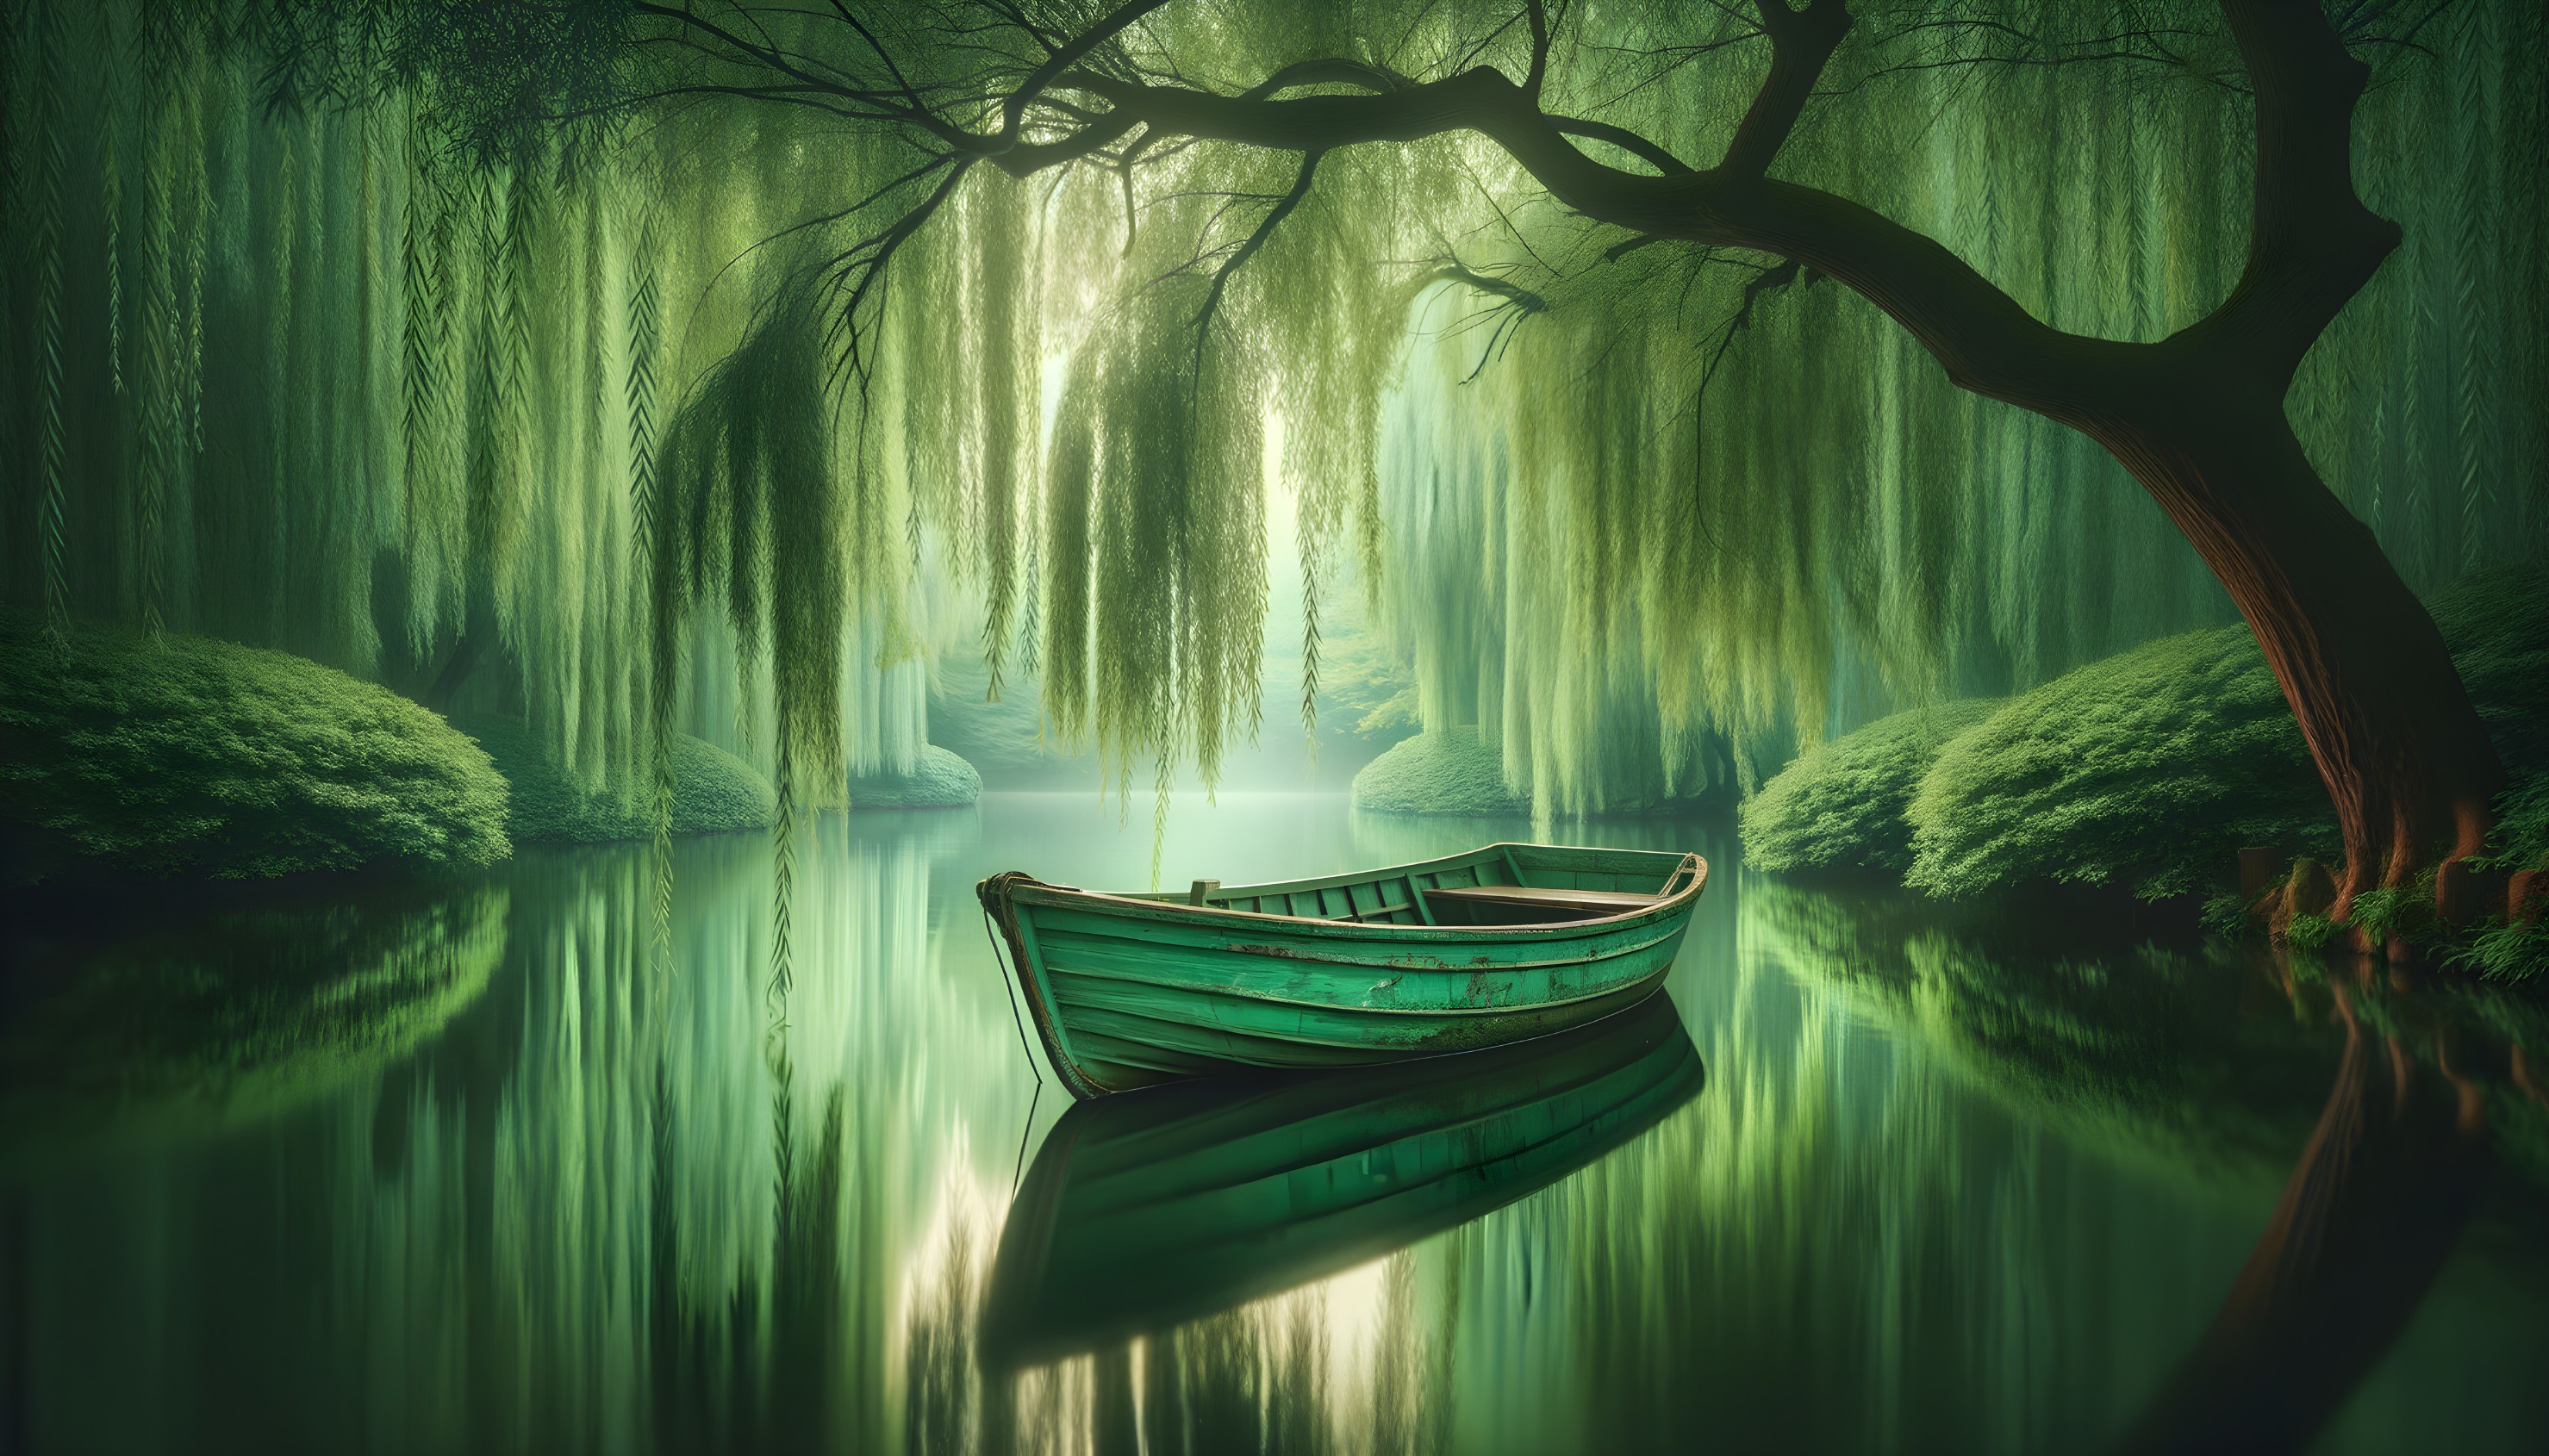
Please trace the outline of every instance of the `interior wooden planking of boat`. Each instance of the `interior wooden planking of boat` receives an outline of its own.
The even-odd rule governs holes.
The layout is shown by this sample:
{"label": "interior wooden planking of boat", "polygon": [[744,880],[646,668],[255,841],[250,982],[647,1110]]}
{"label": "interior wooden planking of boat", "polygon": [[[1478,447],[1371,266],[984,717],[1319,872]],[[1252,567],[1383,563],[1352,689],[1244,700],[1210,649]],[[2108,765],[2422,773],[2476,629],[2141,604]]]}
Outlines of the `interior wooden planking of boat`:
{"label": "interior wooden planking of boat", "polygon": [[1700,855],[1504,843],[1422,863],[1312,879],[1231,886],[1200,879],[1182,893],[1109,893],[1071,888],[1010,870],[980,881],[978,893],[1044,1049],[1066,1086],[1083,1098],[1190,1077],[1241,1071],[1364,1066],[1499,1046],[1565,1031],[1637,1004],[1662,985],[1708,876]]}

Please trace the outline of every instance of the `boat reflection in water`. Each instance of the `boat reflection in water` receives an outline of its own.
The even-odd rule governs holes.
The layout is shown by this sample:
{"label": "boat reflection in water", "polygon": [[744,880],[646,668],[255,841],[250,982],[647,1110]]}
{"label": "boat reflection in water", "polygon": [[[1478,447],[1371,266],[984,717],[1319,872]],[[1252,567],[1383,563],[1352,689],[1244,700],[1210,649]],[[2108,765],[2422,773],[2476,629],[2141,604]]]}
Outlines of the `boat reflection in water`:
{"label": "boat reflection in water", "polygon": [[1306,1284],[1470,1221],[1555,1183],[1634,1138],[1697,1095],[1704,1081],[1701,1061],[1669,999],[1661,993],[1627,1011],[1567,1033],[1496,1049],[1345,1072],[1196,1080],[1076,1104],[1051,1131],[1026,1177],[1004,1227],[981,1330],[984,1363],[1006,1370],[1066,1358]]}

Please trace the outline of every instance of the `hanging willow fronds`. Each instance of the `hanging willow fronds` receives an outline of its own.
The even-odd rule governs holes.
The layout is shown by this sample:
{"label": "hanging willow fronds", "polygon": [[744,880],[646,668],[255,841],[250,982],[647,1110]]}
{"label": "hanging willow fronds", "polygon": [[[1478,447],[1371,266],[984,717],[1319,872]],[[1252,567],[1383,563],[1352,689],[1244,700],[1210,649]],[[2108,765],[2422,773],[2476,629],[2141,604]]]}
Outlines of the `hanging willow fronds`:
{"label": "hanging willow fronds", "polygon": [[125,83],[125,47],[117,38],[117,6],[99,6],[92,15],[96,31],[95,51],[100,57],[101,106],[98,135],[98,180],[105,238],[102,269],[106,285],[106,355],[113,393],[124,394],[125,310],[122,247],[124,193],[118,133],[129,106]]}
{"label": "hanging willow fronds", "polygon": [[203,407],[205,315],[204,286],[208,266],[213,205],[209,176],[205,85],[195,78],[183,88],[187,165],[182,213],[185,223],[183,310],[187,334],[179,393],[185,402],[192,452],[199,457],[204,449]]}
{"label": "hanging willow fronds", "polygon": [[[1415,669],[1427,723],[1476,723],[1522,786],[1553,809],[1641,796],[1758,749],[1942,691],[1995,691],[2226,610],[2216,587],[2113,464],[2073,437],[1952,394],[1889,322],[1773,261],[1638,247],[1555,209],[1490,149],[1454,136],[1330,153],[1306,187],[1296,158],[1148,145],[1021,183],[984,164],[921,170],[896,145],[807,145],[790,111],[700,106],[577,139],[576,185],[621,190],[608,213],[547,216],[548,166],[486,142],[469,77],[519,78],[466,45],[392,46],[421,7],[305,8],[204,47],[198,8],[116,1],[115,17],[19,0],[0,168],[14,276],[0,280],[15,332],[0,420],[22,431],[1,538],[23,605],[118,604],[191,626],[355,657],[366,611],[406,612],[413,669],[430,672],[480,602],[502,618],[482,690],[557,733],[577,774],[641,794],[669,733],[748,723],[766,765],[785,736],[801,798],[832,793],[805,739],[827,721],[853,762],[894,761],[923,732],[917,654],[980,650],[1008,694],[1039,674],[1055,740],[1094,746],[1120,786],[1139,760],[1212,772],[1258,725],[1270,479],[1293,496],[1298,539],[1305,725],[1339,664],[1351,577]],[[2549,516],[2527,473],[2543,452],[2544,268],[2542,16],[2509,0],[2474,0],[2423,37],[2435,59],[2385,69],[2357,123],[2363,188],[2407,224],[2407,244],[2313,353],[2292,405],[2309,449],[2420,583],[2535,545]],[[1785,164],[1933,232],[2051,322],[2121,337],[2159,337],[2219,300],[2247,229],[2241,98],[2192,67],[2012,64],[1870,73],[1819,100]],[[806,240],[849,251],[922,192],[938,198],[870,292],[865,410],[817,411],[836,566],[778,568],[813,507],[749,483],[789,410],[705,405],[734,370],[795,369],[762,324]],[[1192,75],[1262,75],[1268,57],[1352,52],[1360,34],[1407,35],[1401,60],[1512,61],[1511,8],[1364,0],[1350,6],[1165,7],[1092,64],[1193,57]],[[1661,64],[1638,28],[1662,10],[1565,7],[1549,85],[1649,136],[1691,136],[1741,112],[1757,45],[1732,44],[1729,66]],[[448,26],[525,23],[524,70],[604,87],[609,33],[575,30],[579,7],[431,7]],[[268,112],[267,32],[374,60]],[[2089,34],[2116,10],[1972,0],[1985,20]],[[370,100],[405,108],[406,144],[361,135]],[[829,707],[792,637],[834,649]],[[93,146],[82,140],[95,81],[119,71]],[[648,146],[722,164],[640,174]],[[2147,14],[2213,28],[2213,6],[2166,0]],[[923,87],[975,62],[921,55]],[[1867,6],[1869,44],[1889,42],[1895,10]],[[779,27],[831,25],[818,7],[764,17]],[[89,217],[111,195],[112,268]],[[137,550],[82,535],[134,522]]]}
{"label": "hanging willow fronds", "polygon": [[672,743],[678,676],[679,571],[658,503],[656,484],[661,331],[660,207],[652,191],[640,185],[624,212],[636,213],[633,240],[627,251],[624,384],[633,547],[644,609],[652,625],[646,675],[649,800],[653,823],[652,901],[655,953],[659,959],[670,956],[673,894],[672,822],[677,787]]}
{"label": "hanging willow fronds", "polygon": [[649,549],[657,523],[655,472],[661,329],[660,212],[652,198],[643,196],[635,205],[639,218],[628,256],[626,363],[623,393],[630,450],[629,490],[641,549]]}
{"label": "hanging willow fronds", "polygon": [[184,345],[177,294],[178,277],[176,200],[180,130],[169,123],[173,105],[154,99],[143,133],[149,143],[144,155],[141,264],[143,290],[139,318],[141,335],[138,554],[141,576],[140,599],[144,630],[155,636],[164,629],[166,615],[166,522],[169,495],[186,453],[183,434],[184,407],[177,393],[179,357]]}
{"label": "hanging willow fronds", "polygon": [[18,149],[21,136],[18,124],[18,104],[23,92],[19,71],[25,49],[24,33],[29,7],[12,1],[0,5],[0,216],[17,216],[23,201],[20,195],[21,171]]}
{"label": "hanging willow fronds", "polygon": [[[2452,242],[2456,356],[2451,376],[2460,503],[2458,570],[2465,573],[2480,565],[2487,551],[2485,535],[2495,510],[2496,459],[2492,422],[2493,394],[2501,382],[2493,305],[2499,290],[2497,223],[2501,208],[2494,162],[2499,153],[2482,83],[2455,88],[2451,95],[2458,215]],[[2491,15],[2485,7],[2472,7],[2465,19],[2467,46],[2477,54],[2492,55],[2497,43]]]}
{"label": "hanging willow fronds", "polygon": [[[26,52],[25,37],[26,7],[13,0],[0,4],[0,219],[25,217],[25,200],[22,196],[23,171],[19,151],[24,130],[19,126],[18,107],[25,90],[19,70]],[[0,459],[25,459],[19,438],[20,349],[13,343],[0,346]],[[22,338],[20,295],[15,288],[0,288],[0,341]],[[26,271],[25,240],[12,231],[0,240],[0,259],[14,271]]]}
{"label": "hanging willow fronds", "polygon": [[37,534],[42,566],[44,619],[47,630],[57,636],[67,630],[69,617],[66,504],[67,446],[64,390],[64,270],[62,217],[66,199],[65,37],[58,0],[36,0],[34,25],[38,49],[35,151],[38,169],[36,193],[36,272],[38,474],[41,492]]}

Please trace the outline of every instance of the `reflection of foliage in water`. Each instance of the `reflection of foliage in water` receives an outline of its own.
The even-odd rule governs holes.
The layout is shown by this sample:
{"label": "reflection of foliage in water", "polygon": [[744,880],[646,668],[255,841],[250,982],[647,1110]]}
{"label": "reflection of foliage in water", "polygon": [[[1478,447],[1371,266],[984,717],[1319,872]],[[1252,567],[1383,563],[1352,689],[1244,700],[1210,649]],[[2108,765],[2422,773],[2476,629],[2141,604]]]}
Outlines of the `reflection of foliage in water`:
{"label": "reflection of foliage in water", "polygon": [[[1748,878],[1737,902],[1743,943],[1728,960],[1677,986],[1710,1072],[1709,1092],[1641,1140],[1553,1192],[1537,1238],[1561,1251],[1543,1302],[1550,1352],[1581,1371],[1579,1405],[1549,1416],[1554,1429],[1572,1421],[1586,1449],[1661,1449],[1704,1427],[1726,1449],[2004,1451],[2080,1448],[2115,1428],[2160,1378],[2177,1345],[2200,1328],[2248,1236],[2216,1196],[2130,1174],[2039,1121],[1975,1096],[1953,1058],[1872,1026],[1862,1007],[1884,989],[1914,1007],[1919,972],[1896,938],[1805,897],[1777,906]],[[1863,964],[1862,942],[1886,950],[1867,985],[1834,968]],[[1501,1303],[1492,1285],[1471,1293],[1488,1309]]]}
{"label": "reflection of foliage in water", "polygon": [[434,1034],[483,990],[504,950],[507,893],[502,887],[398,891],[369,903],[274,904],[172,918],[102,946],[49,944],[29,958],[78,957],[76,970],[41,976],[58,983],[17,1012],[0,1054],[0,1123],[55,1136],[91,1133],[100,1121],[127,1126],[248,1122],[312,1101],[356,1075],[382,1067]]}
{"label": "reflection of foliage in water", "polygon": [[2499,1156],[2534,1188],[2549,1189],[2549,1102],[2541,1069],[2549,1057],[2549,1013],[2521,996],[2454,983],[2392,983],[2386,967],[2352,959],[2333,965],[2305,955],[2279,962],[2268,949],[2211,945],[2193,952],[2146,944],[2096,954],[2052,924],[1974,919],[1908,895],[1845,899],[1758,880],[1746,886],[1746,926],[1800,974],[1841,990],[1855,1006],[1910,1029],[2014,1107],[2093,1128],[2187,1177],[2239,1170],[2280,1176],[2318,1116],[2336,1053],[2329,975],[2343,978],[2354,1010],[2400,1060],[2472,1081]]}
{"label": "reflection of foliage in water", "polygon": [[[2437,1073],[2477,1095],[2488,1139],[2501,1163],[2529,1195],[2523,1211],[2536,1229],[2549,1228],[2549,1010],[2536,997],[2480,986],[2411,983],[2405,989],[2377,973],[2349,979],[2352,1004],[2368,1030],[2386,1039],[2394,1060],[2415,1063],[2421,1073]],[[2298,994],[2324,995],[2324,987],[2302,981]]]}
{"label": "reflection of foliage in water", "polygon": [[[1610,825],[1605,836],[1681,837],[1719,862],[1672,989],[1710,1069],[1708,1090],[1672,1118],[1562,1184],[1366,1268],[986,1389],[971,1346],[1028,1091],[1008,1007],[960,882],[933,927],[930,878],[965,879],[974,817],[829,820],[808,839],[787,1032],[792,1091],[780,1101],[765,1054],[769,856],[754,838],[683,842],[671,974],[653,972],[645,851],[532,851],[506,868],[513,946],[499,976],[425,1048],[259,1136],[141,1164],[127,1188],[90,1179],[30,1194],[35,1314],[55,1361],[88,1365],[152,1400],[95,1404],[137,1449],[183,1449],[204,1429],[262,1430],[282,1409],[314,1444],[485,1452],[608,1449],[1110,1451],[1141,1430],[1154,1450],[1604,1450],[1679,1447],[1704,1430],[1726,1449],[2055,1449],[2138,1400],[2211,1316],[2264,1217],[2271,1188],[2244,1203],[2138,1176],[1980,1095],[1916,1040],[1871,1029],[1891,1004],[1791,955],[1710,829]],[[2502,1309],[2445,1289],[2430,1322],[2465,1330],[2388,1383],[2402,1410],[2432,1420],[2446,1356],[2539,1347]],[[1515,827],[1402,825],[1374,815],[1371,862],[1503,837]],[[2470,1281],[2498,1291],[2536,1264],[2499,1259]],[[44,1388],[41,1420],[91,1394]],[[950,1417],[917,1422],[915,1390]]]}
{"label": "reflection of foliage in water", "polygon": [[2252,970],[2215,954],[2185,954],[2148,943],[2095,956],[2003,921],[1989,930],[1910,896],[1837,897],[1757,880],[1746,884],[1746,927],[1800,975],[1841,990],[1854,1006],[1911,1029],[1992,1092],[2030,1112],[2048,1109],[2165,1157],[2181,1171],[2219,1171],[2223,1161],[2257,1172],[2279,1171],[2316,1115],[2335,1050],[2315,1020],[2304,1026],[2288,1003]]}

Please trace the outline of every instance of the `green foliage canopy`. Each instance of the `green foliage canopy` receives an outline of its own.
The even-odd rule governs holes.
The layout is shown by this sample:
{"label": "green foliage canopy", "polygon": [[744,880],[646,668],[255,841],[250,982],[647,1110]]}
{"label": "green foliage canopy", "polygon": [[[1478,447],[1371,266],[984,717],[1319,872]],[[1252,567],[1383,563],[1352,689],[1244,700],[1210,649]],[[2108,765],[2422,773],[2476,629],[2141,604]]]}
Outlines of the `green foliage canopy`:
{"label": "green foliage canopy", "polygon": [[[7,226],[32,263],[0,291],[26,341],[0,362],[0,425],[31,431],[0,541],[20,602],[239,637],[403,682],[479,621],[497,642],[487,692],[536,726],[581,783],[630,802],[672,728],[825,767],[911,760],[917,714],[868,709],[930,640],[912,604],[937,582],[978,597],[991,670],[1035,668],[1058,742],[1093,744],[1123,780],[1147,758],[1213,769],[1257,724],[1267,552],[1300,553],[1304,674],[1317,675],[1321,583],[1351,554],[1417,671],[1424,727],[1477,726],[1539,805],[1562,809],[1748,775],[1749,760],[1906,703],[2015,690],[2156,634],[2228,622],[2228,605],[2156,509],[2085,439],[1955,392],[1887,318],[1775,259],[1637,239],[1572,214],[1477,137],[1453,135],[1308,155],[1175,138],[1054,150],[1107,104],[1086,90],[1006,106],[1009,91],[1064,64],[1116,83],[1175,80],[1233,94],[1318,56],[1387,88],[1486,65],[1523,76],[1531,43],[1513,0],[1363,0],[1339,6],[1174,0],[1063,62],[1053,48],[1113,9],[1071,2],[646,7],[626,3],[13,4]],[[2250,143],[2236,59],[2213,5],[1854,0],[1857,24],[1777,169],[1924,229],[2056,327],[2151,340],[2203,315],[2237,277]],[[2358,120],[2357,175],[2408,241],[2312,355],[2291,409],[2329,481],[2420,587],[2537,542],[2544,369],[2543,14],[2514,0],[2472,0],[2396,46],[2390,6],[2348,12],[2377,79]],[[1652,143],[1645,162],[1589,134],[1580,146],[1631,168],[1713,158],[1758,87],[1764,47],[1747,6],[1556,6],[1542,103]],[[1267,486],[1297,498],[1297,540],[1268,539]],[[1335,67],[1284,90],[1304,102],[1361,89]]]}

